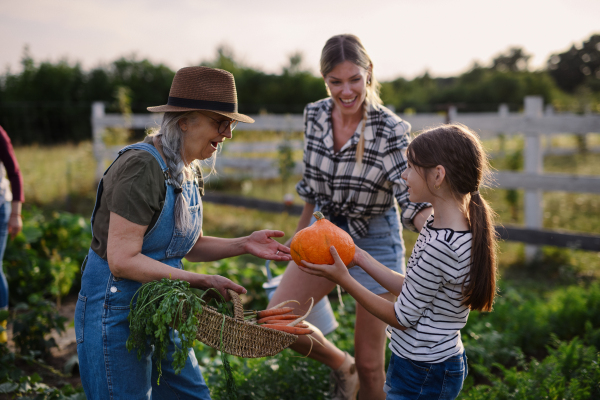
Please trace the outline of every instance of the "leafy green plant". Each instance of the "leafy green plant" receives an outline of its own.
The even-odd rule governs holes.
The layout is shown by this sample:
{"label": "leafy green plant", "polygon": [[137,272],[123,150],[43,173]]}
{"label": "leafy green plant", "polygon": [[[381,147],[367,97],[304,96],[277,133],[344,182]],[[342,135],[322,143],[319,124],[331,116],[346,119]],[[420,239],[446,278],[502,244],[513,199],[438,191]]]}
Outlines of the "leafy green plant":
{"label": "leafy green plant", "polygon": [[486,399],[567,399],[582,400],[600,397],[600,356],[595,347],[586,347],[576,338],[569,342],[555,342],[555,348],[549,348],[549,356],[540,362],[534,359],[522,369],[515,367],[508,368],[500,364],[493,365],[500,370],[500,376],[494,375],[488,369],[478,366],[474,367],[490,381],[492,385],[477,385],[464,393],[460,398],[473,400]]}
{"label": "leafy green plant", "polygon": [[13,340],[15,345],[21,354],[29,354],[32,352],[39,354],[43,357],[47,357],[50,353],[50,349],[58,346],[53,338],[46,338],[47,334],[53,330],[64,333],[65,329],[66,318],[61,316],[57,311],[54,304],[44,299],[40,295],[33,294],[29,298],[27,303],[18,303],[13,311],[14,317],[12,321],[13,325]]}
{"label": "leafy green plant", "polygon": [[13,240],[8,242],[4,260],[6,274],[10,289],[10,301],[13,305],[18,302],[26,302],[30,295],[35,294],[56,298],[59,306],[62,297],[79,288],[80,275],[79,270],[81,261],[85,258],[91,242],[91,233],[89,224],[81,216],[63,212],[53,212],[50,217],[46,217],[36,208],[23,212],[24,222],[23,232]]}
{"label": "leafy green plant", "polygon": [[201,312],[205,302],[198,297],[190,288],[187,281],[163,279],[159,281],[155,281],[142,285],[131,301],[131,310],[128,318],[130,323],[130,335],[126,344],[129,351],[136,349],[140,359],[147,350],[147,344],[153,347],[153,355],[160,380],[162,374],[161,361],[166,358],[169,344],[171,339],[168,335],[174,335],[175,331],[170,327],[177,325],[182,346],[175,346],[175,351],[173,355],[173,366],[176,373],[180,373],[185,365],[187,358],[187,349],[191,347],[195,338],[198,322],[196,315]]}

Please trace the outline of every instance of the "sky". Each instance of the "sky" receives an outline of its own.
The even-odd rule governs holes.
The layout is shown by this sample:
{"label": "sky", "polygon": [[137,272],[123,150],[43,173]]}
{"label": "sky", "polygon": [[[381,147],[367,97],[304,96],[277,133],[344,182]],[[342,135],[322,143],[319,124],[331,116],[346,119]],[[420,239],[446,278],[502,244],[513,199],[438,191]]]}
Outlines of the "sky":
{"label": "sky", "polygon": [[86,69],[107,64],[122,56],[133,55],[165,64],[174,70],[214,58],[218,47],[224,45],[232,49],[237,59],[249,66],[279,74],[293,53],[302,52],[305,68],[317,74],[321,49],[329,37],[342,33],[353,33],[359,37],[373,60],[375,75],[382,81],[403,77],[409,79],[427,72],[436,77],[453,76],[466,71],[476,62],[488,66],[492,59],[512,46],[521,46],[532,56],[529,64],[531,69],[543,69],[550,54],[568,50],[574,44],[579,44],[595,33],[600,34],[600,0],[363,0],[328,1],[324,0],[220,0],[216,1],[194,0],[0,0],[0,73],[20,71],[20,61],[26,44],[35,61],[55,61],[62,59],[78,62]]}

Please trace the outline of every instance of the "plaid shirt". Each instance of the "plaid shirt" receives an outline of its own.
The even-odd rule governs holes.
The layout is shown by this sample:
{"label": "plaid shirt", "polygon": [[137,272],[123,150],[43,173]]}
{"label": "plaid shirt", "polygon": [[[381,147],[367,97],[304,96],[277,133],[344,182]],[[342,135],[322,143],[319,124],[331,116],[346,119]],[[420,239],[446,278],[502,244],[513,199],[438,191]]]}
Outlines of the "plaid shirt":
{"label": "plaid shirt", "polygon": [[412,219],[422,209],[428,207],[429,203],[411,203],[405,182],[400,176],[407,166],[406,151],[409,141],[410,124],[402,120],[386,108],[381,106],[377,109],[370,105],[364,133],[365,137],[365,147],[362,165],[358,165],[355,160],[356,147],[363,124],[359,123],[356,131],[349,141],[336,154],[333,149],[333,138],[331,112],[332,108],[332,99],[328,98],[307,105],[304,112],[305,133],[304,148],[304,175],[296,187],[299,196],[308,203],[317,204],[325,215],[341,215],[348,218],[351,237],[358,238],[365,236],[368,232],[369,218],[383,214],[394,205],[394,197],[400,206],[402,224],[408,229],[416,231]]}

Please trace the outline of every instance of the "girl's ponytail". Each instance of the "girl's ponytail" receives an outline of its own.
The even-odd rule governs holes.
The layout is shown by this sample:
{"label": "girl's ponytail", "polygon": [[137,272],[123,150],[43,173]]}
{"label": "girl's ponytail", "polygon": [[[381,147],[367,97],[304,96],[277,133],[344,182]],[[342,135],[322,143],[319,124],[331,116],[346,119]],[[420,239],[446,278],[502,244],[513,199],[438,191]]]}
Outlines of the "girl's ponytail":
{"label": "girl's ponytail", "polygon": [[471,283],[467,285],[463,285],[463,294],[465,298],[464,304],[469,306],[472,310],[491,311],[496,290],[496,232],[494,227],[493,218],[494,213],[484,198],[480,195],[478,190],[470,194],[470,198],[468,206],[468,214],[472,235],[471,260],[471,265],[467,280]]}
{"label": "girl's ponytail", "polygon": [[462,291],[465,305],[474,310],[491,311],[496,291],[496,254],[497,238],[494,226],[494,212],[479,192],[479,186],[489,180],[489,164],[484,150],[476,134],[460,123],[440,126],[426,131],[417,136],[409,145],[407,155],[409,162],[415,166],[427,170],[443,165],[446,172],[445,179],[456,198],[464,199],[463,210],[469,221],[472,233],[471,264],[470,270],[463,283]]}

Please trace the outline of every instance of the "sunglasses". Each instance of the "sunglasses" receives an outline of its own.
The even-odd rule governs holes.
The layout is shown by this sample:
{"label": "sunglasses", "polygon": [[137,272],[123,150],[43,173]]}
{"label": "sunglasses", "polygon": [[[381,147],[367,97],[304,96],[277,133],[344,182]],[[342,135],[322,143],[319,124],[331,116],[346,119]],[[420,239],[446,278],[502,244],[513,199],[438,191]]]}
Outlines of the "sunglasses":
{"label": "sunglasses", "polygon": [[239,122],[235,120],[218,120],[207,115],[203,113],[205,116],[211,119],[219,124],[218,133],[220,134],[224,133],[227,129],[229,126],[231,131],[233,131]]}

